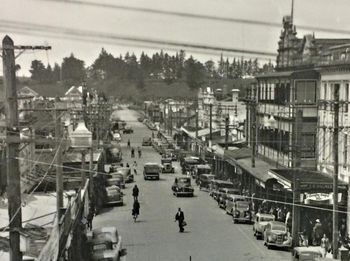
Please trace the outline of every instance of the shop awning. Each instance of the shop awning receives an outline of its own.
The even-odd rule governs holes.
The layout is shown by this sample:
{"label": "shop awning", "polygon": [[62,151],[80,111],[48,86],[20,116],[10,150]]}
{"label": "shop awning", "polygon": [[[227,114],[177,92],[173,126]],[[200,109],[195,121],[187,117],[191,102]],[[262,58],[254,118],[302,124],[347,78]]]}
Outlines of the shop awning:
{"label": "shop awning", "polygon": [[266,162],[260,159],[256,158],[255,161],[255,167],[252,167],[251,158],[252,157],[247,158],[237,159],[238,165],[238,166],[242,168],[248,172],[252,175],[257,179],[265,183],[268,179],[272,178],[270,174],[269,176],[269,171],[273,166]]}
{"label": "shop awning", "polygon": [[[300,183],[300,188],[301,192],[331,192],[333,189],[333,178],[326,174],[318,171],[314,171],[303,169],[271,169],[269,172],[270,177],[277,179],[281,183],[292,188],[293,179],[299,179]],[[347,189],[347,184],[339,180],[338,183],[338,189],[343,190]]]}

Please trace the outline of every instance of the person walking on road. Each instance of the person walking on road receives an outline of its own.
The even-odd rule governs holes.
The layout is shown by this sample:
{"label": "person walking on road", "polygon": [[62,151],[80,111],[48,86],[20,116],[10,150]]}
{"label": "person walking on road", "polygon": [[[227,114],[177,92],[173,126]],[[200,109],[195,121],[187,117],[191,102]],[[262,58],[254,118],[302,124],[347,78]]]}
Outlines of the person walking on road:
{"label": "person walking on road", "polygon": [[180,233],[184,232],[184,225],[185,225],[184,221],[185,217],[184,219],[184,214],[182,210],[180,209],[182,208],[178,208],[178,211],[175,216],[175,223],[176,221],[178,222],[179,230]]}
{"label": "person walking on road", "polygon": [[137,163],[138,162],[134,161],[133,166],[134,171],[134,175],[137,175]]}
{"label": "person walking on road", "polygon": [[129,138],[127,144],[128,148],[130,148],[130,140]]}
{"label": "person walking on road", "polygon": [[132,146],[131,151],[131,158],[134,158],[135,156],[135,150]]}
{"label": "person walking on road", "polygon": [[138,147],[138,157],[141,158],[142,154],[141,149],[142,148]]}
{"label": "person walking on road", "polygon": [[132,214],[134,221],[135,223],[139,214],[140,206],[140,205],[138,201],[139,200],[135,200],[133,206]]}
{"label": "person walking on road", "polygon": [[138,200],[139,190],[139,189],[135,183],[134,189],[133,187],[132,194],[135,202],[136,201]]}

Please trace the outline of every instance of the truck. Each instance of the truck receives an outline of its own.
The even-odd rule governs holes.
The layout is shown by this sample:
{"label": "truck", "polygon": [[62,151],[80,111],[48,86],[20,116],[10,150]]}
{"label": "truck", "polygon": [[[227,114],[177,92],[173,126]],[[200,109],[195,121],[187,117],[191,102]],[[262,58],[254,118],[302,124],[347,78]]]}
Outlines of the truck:
{"label": "truck", "polygon": [[143,170],[144,180],[150,179],[154,179],[158,180],[160,179],[160,175],[161,169],[159,165],[160,164],[154,163],[146,163],[144,166],[144,172]]}

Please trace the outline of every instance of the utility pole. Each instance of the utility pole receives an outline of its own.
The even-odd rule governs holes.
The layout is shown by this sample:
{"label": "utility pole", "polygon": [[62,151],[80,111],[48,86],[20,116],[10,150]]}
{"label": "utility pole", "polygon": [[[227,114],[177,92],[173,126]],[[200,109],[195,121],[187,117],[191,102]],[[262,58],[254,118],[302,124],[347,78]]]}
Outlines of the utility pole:
{"label": "utility pole", "polygon": [[213,104],[210,103],[209,106],[209,113],[210,111],[209,119],[210,117],[209,122],[210,135],[209,138],[212,143],[212,112]]}
{"label": "utility pole", "polygon": [[56,159],[56,199],[57,203],[56,204],[57,209],[58,229],[61,217],[61,211],[64,206],[63,205],[63,192],[62,161],[62,142],[58,141],[63,138],[62,135],[62,127],[61,120],[58,114],[58,110],[55,110],[55,119],[56,123],[55,127],[56,147],[57,152]]}
{"label": "utility pole", "polygon": [[339,92],[340,84],[334,84],[334,119],[333,142],[333,148],[334,162],[333,185],[333,239],[332,243],[333,247],[333,258],[337,260],[338,252],[338,179],[339,165],[338,150],[339,128]]}
{"label": "utility pole", "polygon": [[20,231],[22,227],[21,195],[20,176],[19,164],[17,159],[19,150],[19,140],[20,138],[18,126],[18,115],[17,92],[16,85],[15,64],[14,45],[13,41],[9,36],[5,36],[2,43],[3,49],[2,55],[3,61],[3,65],[4,87],[6,100],[5,105],[7,131],[6,134],[8,138],[17,140],[17,142],[8,142],[7,147],[7,185],[8,203],[10,248],[9,247],[10,259],[12,261],[22,261],[22,254],[20,250]]}
{"label": "utility pole", "polygon": [[[300,203],[300,182],[299,177],[296,177],[295,172],[300,170],[301,164],[301,132],[303,111],[299,109],[296,112],[296,117],[294,126],[293,159],[293,186],[293,198],[292,229],[292,238],[298,238],[298,234],[300,225],[300,207],[296,205]],[[296,241],[293,241],[293,244],[296,244]]]}
{"label": "utility pole", "polygon": [[227,115],[225,119],[225,150],[228,150],[228,142],[229,126],[229,116]]}
{"label": "utility pole", "polygon": [[198,113],[198,109],[197,107],[195,112],[196,114],[196,125],[195,136],[197,140],[198,138],[198,132],[199,124]]}
{"label": "utility pole", "polygon": [[169,135],[172,136],[173,121],[172,114],[172,105],[169,105],[169,114],[170,122],[169,131]]}
{"label": "utility pole", "polygon": [[254,86],[252,90],[253,94],[252,93],[253,98],[252,101],[250,103],[251,112],[250,116],[250,120],[252,124],[251,129],[252,130],[247,130],[251,133],[250,137],[252,149],[252,154],[251,165],[254,169],[255,168],[256,148],[257,141],[258,135],[257,136],[258,130],[258,126],[257,122],[258,118],[256,117],[257,97],[257,90]]}

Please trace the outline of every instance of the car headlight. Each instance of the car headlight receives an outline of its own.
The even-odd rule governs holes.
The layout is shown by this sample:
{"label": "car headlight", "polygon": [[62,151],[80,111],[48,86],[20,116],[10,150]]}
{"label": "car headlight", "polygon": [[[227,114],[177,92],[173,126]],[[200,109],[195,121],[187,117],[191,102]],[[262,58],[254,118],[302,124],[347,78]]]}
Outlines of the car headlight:
{"label": "car headlight", "polygon": [[273,234],[271,237],[271,239],[275,241],[276,239],[277,241],[277,235]]}
{"label": "car headlight", "polygon": [[240,216],[240,213],[237,209],[235,212],[235,216],[238,217]]}
{"label": "car headlight", "polygon": [[288,237],[286,233],[283,238],[285,239],[283,240],[288,240]]}

